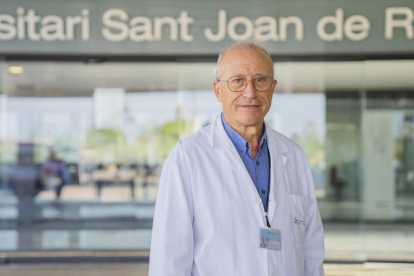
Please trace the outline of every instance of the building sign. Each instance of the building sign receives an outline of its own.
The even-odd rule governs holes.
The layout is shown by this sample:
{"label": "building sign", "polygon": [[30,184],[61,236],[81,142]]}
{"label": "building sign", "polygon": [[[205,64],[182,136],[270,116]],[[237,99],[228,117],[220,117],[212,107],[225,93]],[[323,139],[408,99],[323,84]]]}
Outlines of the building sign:
{"label": "building sign", "polygon": [[80,2],[35,0],[29,1],[16,1],[4,0],[0,9],[0,52],[4,54],[11,53],[64,53],[81,54],[85,53],[106,54],[215,54],[233,42],[251,40],[260,43],[273,54],[369,53],[392,53],[399,52],[414,53],[414,2],[401,0],[384,1],[378,0],[356,1],[282,1],[234,2],[168,1],[84,1]]}

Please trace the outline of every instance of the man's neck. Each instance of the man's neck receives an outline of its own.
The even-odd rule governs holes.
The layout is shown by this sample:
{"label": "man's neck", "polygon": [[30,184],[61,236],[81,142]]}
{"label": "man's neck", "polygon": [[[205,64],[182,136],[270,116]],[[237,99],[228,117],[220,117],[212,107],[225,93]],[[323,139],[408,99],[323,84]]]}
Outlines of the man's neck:
{"label": "man's neck", "polygon": [[257,124],[251,126],[247,126],[239,124],[233,121],[229,118],[223,113],[225,119],[228,124],[238,133],[248,142],[252,150],[252,154],[256,155],[256,151],[255,150],[259,144],[261,139],[263,135],[263,120]]}

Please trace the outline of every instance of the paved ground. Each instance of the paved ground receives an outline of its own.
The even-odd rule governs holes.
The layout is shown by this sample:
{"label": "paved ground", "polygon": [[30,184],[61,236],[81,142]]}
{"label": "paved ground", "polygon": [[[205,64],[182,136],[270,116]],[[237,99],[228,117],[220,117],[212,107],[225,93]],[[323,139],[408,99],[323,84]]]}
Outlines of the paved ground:
{"label": "paved ground", "polygon": [[135,276],[141,276],[148,275],[148,264],[41,264],[37,265],[8,265],[0,266],[0,275],[15,276],[96,276]]}
{"label": "paved ground", "polygon": [[[147,276],[148,264],[46,264],[48,265],[39,264],[37,265],[0,265],[0,275],[15,276],[93,276],[97,275],[102,276]],[[402,276],[414,275],[414,264],[389,264],[368,263],[360,265],[343,265],[329,264],[325,265],[325,272],[326,276]]]}

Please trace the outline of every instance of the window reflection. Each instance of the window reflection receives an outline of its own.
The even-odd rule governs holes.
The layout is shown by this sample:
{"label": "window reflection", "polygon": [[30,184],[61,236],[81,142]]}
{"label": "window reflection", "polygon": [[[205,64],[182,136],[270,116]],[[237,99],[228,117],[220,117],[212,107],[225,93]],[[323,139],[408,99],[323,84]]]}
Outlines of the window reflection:
{"label": "window reflection", "polygon": [[[61,249],[110,250],[149,249],[152,218],[162,166],[172,147],[180,140],[212,122],[222,109],[211,88],[215,75],[215,63],[110,63],[106,64],[56,63],[45,62],[17,64],[2,62],[2,82],[0,98],[0,220],[0,250],[50,250]],[[333,244],[339,244],[349,232],[364,237],[374,229],[361,230],[355,225],[345,231],[329,222],[412,221],[414,217],[410,203],[414,196],[414,102],[412,94],[414,83],[406,72],[414,70],[414,61],[372,61],[368,62],[337,62],[275,63],[275,77],[279,83],[266,119],[273,128],[297,142],[307,155],[312,172],[322,217],[325,221],[327,238]],[[13,65],[24,67],[22,74],[10,74],[6,69]],[[354,244],[360,254],[363,250],[359,244]],[[328,250],[335,250],[334,246],[327,246]],[[408,238],[402,242],[409,244]]]}

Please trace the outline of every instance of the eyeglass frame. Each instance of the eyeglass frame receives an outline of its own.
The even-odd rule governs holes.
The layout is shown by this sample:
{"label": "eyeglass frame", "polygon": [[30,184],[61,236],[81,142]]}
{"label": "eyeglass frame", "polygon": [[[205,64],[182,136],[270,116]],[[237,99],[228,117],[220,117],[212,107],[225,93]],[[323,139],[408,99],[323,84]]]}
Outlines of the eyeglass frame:
{"label": "eyeglass frame", "polygon": [[229,80],[225,80],[217,79],[218,82],[222,81],[227,82],[229,90],[235,93],[237,93],[241,92],[246,89],[246,88],[248,85],[248,81],[252,81],[253,85],[254,88],[259,92],[267,92],[272,86],[273,81],[275,80],[274,77],[272,77],[265,75],[260,74],[257,76],[262,76],[271,78],[271,83],[270,87],[266,90],[262,91],[257,89],[255,85],[253,80],[248,80],[246,77],[242,76],[239,77],[246,79],[246,83],[245,87],[241,90],[239,91],[235,91],[230,88],[229,81],[232,78],[237,77],[237,74],[236,76],[232,76],[227,79]]}

